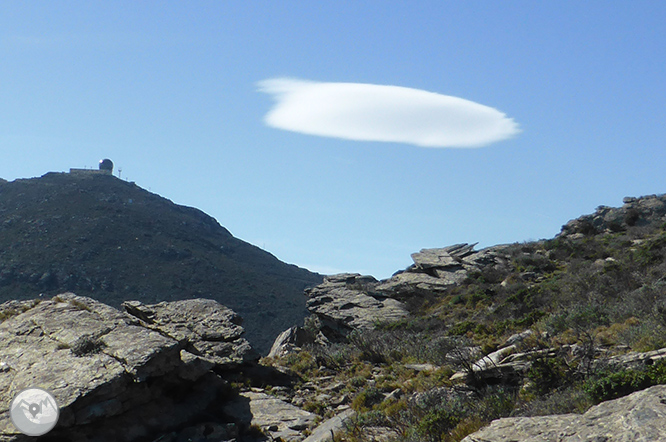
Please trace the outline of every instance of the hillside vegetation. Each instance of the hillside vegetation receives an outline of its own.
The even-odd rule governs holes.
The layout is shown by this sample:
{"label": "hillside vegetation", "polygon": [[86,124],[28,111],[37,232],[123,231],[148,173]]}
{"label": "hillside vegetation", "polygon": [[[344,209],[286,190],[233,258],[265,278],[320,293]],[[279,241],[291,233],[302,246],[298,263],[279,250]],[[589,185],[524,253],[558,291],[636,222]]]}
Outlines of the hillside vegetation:
{"label": "hillside vegetation", "polygon": [[[627,198],[621,208],[599,207],[595,213],[568,222],[556,238],[492,247],[497,259],[491,264],[467,273],[463,280],[432,291],[419,284],[393,295],[409,308],[409,317],[390,323],[377,322],[374,327],[356,329],[336,342],[322,337],[322,317],[312,316],[307,323],[314,342],[299,347],[285,355],[263,361],[267,364],[287,367],[307,382],[316,383],[318,391],[331,392],[331,385],[338,385],[334,402],[329,396],[305,395],[304,406],[327,418],[350,406],[357,413],[337,440],[458,441],[497,418],[583,412],[594,404],[666,381],[666,365],[662,360],[666,338],[666,197],[653,195],[641,198]],[[377,297],[380,285],[347,287]]]}

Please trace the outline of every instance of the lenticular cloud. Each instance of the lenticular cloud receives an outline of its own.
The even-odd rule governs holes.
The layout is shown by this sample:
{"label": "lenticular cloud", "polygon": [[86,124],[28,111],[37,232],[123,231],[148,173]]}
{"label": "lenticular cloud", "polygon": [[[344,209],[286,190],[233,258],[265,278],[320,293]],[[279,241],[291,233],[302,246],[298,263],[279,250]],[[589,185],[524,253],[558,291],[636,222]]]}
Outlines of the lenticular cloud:
{"label": "lenticular cloud", "polygon": [[325,83],[283,78],[265,80],[258,83],[260,91],[270,94],[278,101],[265,117],[265,123],[272,127],[308,134],[355,140],[397,142],[427,147],[478,147],[509,138],[520,131],[515,121],[496,109],[464,99],[406,87],[355,83]]}

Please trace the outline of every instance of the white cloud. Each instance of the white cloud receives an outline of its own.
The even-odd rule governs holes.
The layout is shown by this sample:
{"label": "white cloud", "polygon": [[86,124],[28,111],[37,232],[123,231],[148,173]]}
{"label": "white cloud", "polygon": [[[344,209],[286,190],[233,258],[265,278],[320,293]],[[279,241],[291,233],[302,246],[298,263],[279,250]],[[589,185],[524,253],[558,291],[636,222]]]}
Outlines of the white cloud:
{"label": "white cloud", "polygon": [[427,147],[478,147],[509,138],[520,132],[517,123],[498,110],[464,99],[406,87],[353,83],[327,83],[284,78],[277,78],[258,82],[259,91],[273,95],[277,102],[265,117],[265,123],[272,127],[308,134],[355,140],[397,142]]}

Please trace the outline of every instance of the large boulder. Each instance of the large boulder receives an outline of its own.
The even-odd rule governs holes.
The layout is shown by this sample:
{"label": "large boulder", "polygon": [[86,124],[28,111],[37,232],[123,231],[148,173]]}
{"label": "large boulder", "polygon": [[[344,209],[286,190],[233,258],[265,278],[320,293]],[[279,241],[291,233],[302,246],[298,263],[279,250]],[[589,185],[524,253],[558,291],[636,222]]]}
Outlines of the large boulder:
{"label": "large boulder", "polygon": [[[241,336],[240,319],[230,310],[214,301],[198,299],[150,305],[129,302],[125,313],[92,299],[71,294],[62,294],[49,300],[37,301],[9,302],[0,306],[0,370],[0,441],[33,440],[18,433],[9,419],[10,402],[20,390],[30,387],[44,388],[53,394],[60,408],[60,416],[57,426],[48,434],[56,440],[132,441],[143,438],[154,438],[163,434],[202,424],[201,416],[221,415],[219,402],[229,387],[222,374],[244,363],[256,362],[258,355]],[[227,422],[222,421],[210,423],[220,430]]]}
{"label": "large boulder", "polygon": [[594,441],[599,442],[650,442],[666,440],[666,385],[658,385],[615,400],[605,402],[593,407],[582,415],[574,414],[534,417],[522,417],[504,418],[493,421],[489,426],[464,438],[462,442],[545,442],[549,441],[572,442]]}
{"label": "large boulder", "polygon": [[312,332],[300,326],[293,326],[278,335],[267,357],[271,358],[280,357],[299,350],[305,345],[314,343],[315,339]]}
{"label": "large boulder", "polygon": [[354,330],[373,329],[378,322],[395,322],[407,317],[408,313],[405,305],[401,302],[375,291],[378,281],[370,276],[362,276],[358,274],[340,274],[326,277],[323,283],[305,291],[309,298],[306,303],[309,311],[314,314],[319,322],[321,331],[328,339],[335,340],[343,338]]}

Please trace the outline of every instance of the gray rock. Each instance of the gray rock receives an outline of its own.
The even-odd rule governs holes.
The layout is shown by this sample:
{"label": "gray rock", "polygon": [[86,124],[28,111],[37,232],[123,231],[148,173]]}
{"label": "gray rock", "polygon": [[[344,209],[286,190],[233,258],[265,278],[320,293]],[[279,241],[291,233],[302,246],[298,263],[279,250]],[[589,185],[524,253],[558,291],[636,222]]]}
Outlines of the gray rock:
{"label": "gray rock", "polygon": [[126,312],[140,320],[142,326],[148,329],[157,331],[176,340],[189,351],[194,354],[203,356],[221,366],[228,366],[240,363],[259,360],[260,355],[253,350],[247,341],[241,338],[243,331],[241,326],[242,320],[235,312],[213,300],[207,299],[192,299],[148,305],[135,301],[127,301],[122,304]]}
{"label": "gray rock", "polygon": [[342,274],[325,278],[324,283],[306,291],[308,296],[307,305],[309,311],[316,316],[319,321],[322,331],[329,340],[337,340],[344,337],[353,330],[374,328],[377,322],[392,322],[400,320],[408,316],[408,312],[404,304],[397,300],[374,291],[378,281],[371,277],[365,277],[355,274]]}
{"label": "gray rock", "polygon": [[420,252],[411,254],[411,256],[416,266],[421,269],[438,268],[445,268],[451,266],[459,266],[460,264],[461,258],[450,255],[446,249],[422,249]]}
{"label": "gray rock", "polygon": [[315,339],[314,336],[302,327],[297,326],[293,326],[278,335],[271,348],[268,357],[280,357],[292,352],[296,351],[304,345],[313,343]]}
{"label": "gray rock", "polygon": [[0,325],[0,441],[25,441],[11,423],[8,411],[11,400],[21,389],[36,385],[49,390],[55,397],[61,410],[58,426],[49,435],[59,440],[133,441],[182,429],[192,417],[215,405],[225,390],[226,382],[211,370],[215,367],[229,369],[242,361],[254,359],[253,352],[241,335],[242,331],[236,314],[213,301],[196,299],[148,306],[132,302],[132,310],[143,314],[138,316],[119,311],[92,299],[69,294],[65,294],[37,303],[5,303],[0,308],[7,317]]}
{"label": "gray rock", "polygon": [[249,391],[241,393],[237,399],[225,406],[225,412],[239,420],[257,426],[270,433],[274,441],[280,438],[285,441],[301,441],[305,437],[301,435],[303,430],[314,425],[316,415],[303,410],[289,403],[266,394]]}
{"label": "gray rock", "polygon": [[[387,280],[383,281],[376,286],[375,290],[388,296],[402,297],[408,295],[418,294],[419,291],[436,292],[444,292],[455,282],[448,279],[434,276],[424,273],[414,273],[411,271],[407,271],[398,274]],[[463,276],[466,276],[466,271]]]}
{"label": "gray rock", "polygon": [[649,442],[666,440],[666,386],[658,385],[615,400],[605,402],[591,408],[583,415],[569,414],[553,416],[504,418],[493,421],[489,426],[464,438],[462,442],[544,442],[548,441],[571,442],[596,441],[601,442]]}
{"label": "gray rock", "polygon": [[347,422],[355,416],[354,410],[348,409],[329,419],[320,424],[312,433],[311,435],[305,438],[303,442],[326,442],[333,441],[334,437],[345,430]]}
{"label": "gray rock", "polygon": [[408,369],[411,369],[418,372],[430,372],[438,370],[440,367],[432,364],[426,363],[418,364],[414,363],[416,364],[405,364],[404,367]]}
{"label": "gray rock", "polygon": [[483,249],[479,251],[472,250],[477,243],[471,245],[464,243],[443,248],[431,249],[423,249],[419,252],[411,255],[415,264],[401,272],[396,273],[389,279],[382,281],[374,287],[376,291],[392,297],[401,298],[417,295],[423,292],[445,292],[453,285],[461,283],[468,276],[469,272],[481,269],[487,266],[506,265],[508,259],[502,251],[506,246],[500,245]]}
{"label": "gray rock", "polygon": [[525,331],[511,335],[506,341],[503,346],[510,346],[515,344],[519,344],[525,340],[527,338],[533,335],[534,331],[530,329],[525,330]]}
{"label": "gray rock", "polygon": [[611,357],[605,360],[601,360],[599,365],[604,364],[614,366],[620,366],[626,369],[631,369],[653,364],[656,362],[666,358],[666,348],[656,350],[647,352],[632,352],[625,354]]}

